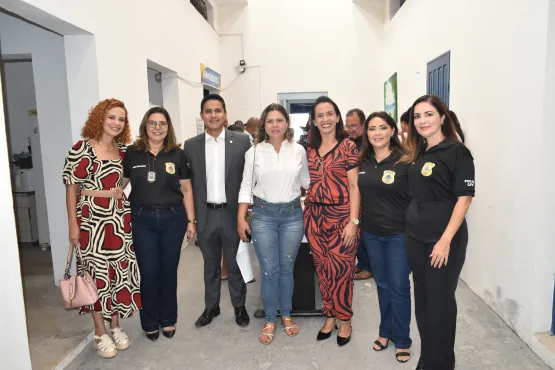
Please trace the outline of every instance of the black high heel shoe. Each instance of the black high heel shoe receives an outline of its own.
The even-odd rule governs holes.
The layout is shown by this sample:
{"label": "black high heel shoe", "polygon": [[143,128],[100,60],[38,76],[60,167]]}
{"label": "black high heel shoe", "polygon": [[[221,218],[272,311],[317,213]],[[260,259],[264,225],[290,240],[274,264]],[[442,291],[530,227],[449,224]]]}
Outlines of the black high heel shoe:
{"label": "black high heel shoe", "polygon": [[331,337],[331,332],[332,334],[333,329],[338,329],[337,323],[337,319],[336,322],[334,325],[334,326],[330,332],[323,332],[320,330],[317,335],[317,341],[320,341],[328,339]]}
{"label": "black high heel shoe", "polygon": [[173,338],[176,332],[176,330],[175,328],[171,330],[162,330],[162,333],[166,338],[171,339]]}
{"label": "black high heel shoe", "polygon": [[351,332],[348,337],[341,337],[338,333],[337,338],[337,343],[340,347],[345,345],[350,342],[350,341],[352,334],[352,319],[351,322]]}
{"label": "black high heel shoe", "polygon": [[156,331],[151,333],[149,333],[145,332],[147,338],[150,340],[154,342],[155,341],[159,338],[159,330]]}

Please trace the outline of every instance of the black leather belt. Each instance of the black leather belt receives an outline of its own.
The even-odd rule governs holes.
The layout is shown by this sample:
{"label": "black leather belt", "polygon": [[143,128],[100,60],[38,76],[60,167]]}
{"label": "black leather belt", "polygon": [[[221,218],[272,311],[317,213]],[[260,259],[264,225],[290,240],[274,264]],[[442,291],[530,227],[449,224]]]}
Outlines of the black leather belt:
{"label": "black leather belt", "polygon": [[211,209],[223,209],[227,208],[227,203],[210,203],[206,202],[206,206]]}

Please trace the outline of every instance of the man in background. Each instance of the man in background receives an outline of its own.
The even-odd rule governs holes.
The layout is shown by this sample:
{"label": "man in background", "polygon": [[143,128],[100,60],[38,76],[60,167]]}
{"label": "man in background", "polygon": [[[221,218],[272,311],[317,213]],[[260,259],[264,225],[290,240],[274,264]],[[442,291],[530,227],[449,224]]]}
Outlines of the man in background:
{"label": "man in background", "polygon": [[245,135],[246,133],[249,137],[251,144],[251,146],[254,142],[254,139],[258,130],[259,124],[259,118],[257,117],[252,117],[250,118],[249,118],[244,128],[245,130]]}
{"label": "man in background", "polygon": [[363,111],[357,108],[348,111],[346,118],[346,129],[352,141],[354,141],[358,149],[360,149],[362,142],[362,137],[364,129],[365,119],[365,115]]}
{"label": "man in background", "polygon": [[[364,112],[360,109],[356,108],[348,111],[346,118],[346,128],[351,140],[355,142],[358,150],[361,148],[365,122],[366,118]],[[361,241],[357,251],[357,261],[358,261],[355,272],[355,280],[363,280],[371,278],[372,276],[370,261],[365,249]]]}

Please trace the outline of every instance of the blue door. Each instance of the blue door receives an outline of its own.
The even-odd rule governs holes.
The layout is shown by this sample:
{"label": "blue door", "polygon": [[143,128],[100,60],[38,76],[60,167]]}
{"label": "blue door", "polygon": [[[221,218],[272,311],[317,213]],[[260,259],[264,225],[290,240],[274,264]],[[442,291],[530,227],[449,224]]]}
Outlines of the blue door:
{"label": "blue door", "polygon": [[450,51],[444,54],[428,63],[427,70],[427,94],[438,95],[449,108],[450,77]]}

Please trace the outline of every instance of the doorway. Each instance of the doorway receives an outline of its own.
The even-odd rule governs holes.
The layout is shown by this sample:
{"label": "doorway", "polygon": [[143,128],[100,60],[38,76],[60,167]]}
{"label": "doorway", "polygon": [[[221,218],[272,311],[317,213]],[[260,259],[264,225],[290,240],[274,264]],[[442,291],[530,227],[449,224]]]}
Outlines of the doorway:
{"label": "doorway", "polygon": [[294,131],[294,141],[297,142],[302,139],[303,134],[305,134],[310,111],[311,111],[316,99],[321,96],[328,96],[328,92],[314,92],[292,93],[278,93],[278,103],[285,107],[290,116],[291,123],[291,127]]}

